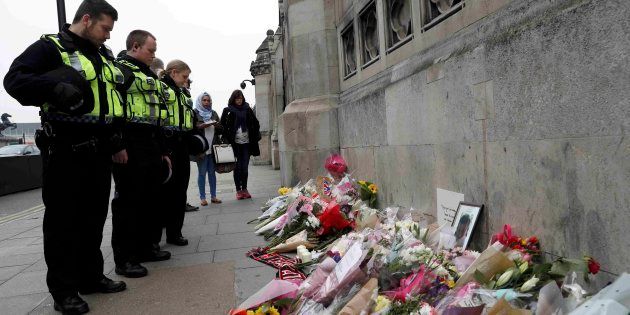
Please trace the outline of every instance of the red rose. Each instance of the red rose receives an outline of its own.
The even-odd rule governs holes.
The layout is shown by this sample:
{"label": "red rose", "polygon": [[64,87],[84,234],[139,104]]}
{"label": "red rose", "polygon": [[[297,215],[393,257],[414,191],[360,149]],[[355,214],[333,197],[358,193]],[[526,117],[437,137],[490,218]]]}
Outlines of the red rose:
{"label": "red rose", "polygon": [[531,236],[528,241],[529,243],[534,244],[538,243],[538,240],[536,236]]}
{"label": "red rose", "polygon": [[324,211],[319,217],[322,230],[320,234],[318,230],[318,235],[323,235],[328,234],[333,228],[339,231],[351,225],[351,222],[346,219],[342,214],[340,210],[340,206],[332,201]]}
{"label": "red rose", "polygon": [[599,271],[601,266],[600,265],[596,260],[591,257],[588,257],[588,262],[587,260],[589,274],[590,273],[593,274],[597,274]]}

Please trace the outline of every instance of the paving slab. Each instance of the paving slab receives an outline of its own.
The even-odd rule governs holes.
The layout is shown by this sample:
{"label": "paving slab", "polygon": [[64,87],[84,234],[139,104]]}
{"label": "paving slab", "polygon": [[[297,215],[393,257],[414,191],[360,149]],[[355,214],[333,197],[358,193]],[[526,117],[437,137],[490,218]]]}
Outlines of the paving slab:
{"label": "paving slab", "polygon": [[252,247],[244,247],[246,248],[241,248],[222,250],[218,250],[214,251],[214,262],[218,262],[233,261],[236,269],[252,268],[264,266],[265,265],[250,258],[245,255]]}
{"label": "paving slab", "polygon": [[235,233],[233,234],[227,234],[211,236],[206,236],[202,237],[198,249],[199,252],[217,250],[239,248],[259,246],[265,244],[264,238],[255,235],[252,233]]}
{"label": "paving slab", "polygon": [[23,265],[30,265],[34,263],[43,258],[43,253],[33,253],[31,254],[25,254],[5,256],[0,256],[0,267],[16,266]]}
{"label": "paving slab", "polygon": [[214,252],[204,252],[200,253],[192,253],[188,254],[176,255],[172,256],[170,260],[159,262],[151,262],[143,263],[144,266],[148,268],[151,276],[152,272],[151,270],[171,267],[184,266],[189,266],[202,264],[213,263]]}
{"label": "paving slab", "polygon": [[39,239],[38,237],[30,237],[26,238],[15,238],[7,239],[3,241],[0,242],[0,248],[10,247],[31,245]]}
{"label": "paving slab", "polygon": [[218,230],[217,234],[227,234],[247,232],[254,232],[255,230],[255,225],[253,224],[246,224],[248,223],[244,221],[242,222],[223,222],[218,224]]}
{"label": "paving slab", "polygon": [[41,226],[37,226],[33,228],[22,233],[18,234],[11,238],[28,238],[39,237],[43,237],[43,230]]}
{"label": "paving slab", "polygon": [[184,226],[182,229],[182,234],[187,238],[196,237],[206,235],[217,235],[218,225],[217,223],[209,223],[211,224],[198,225],[194,225]]}
{"label": "paving slab", "polygon": [[178,246],[170,244],[165,243],[165,241],[161,243],[161,249],[171,252],[172,255],[177,255],[188,254],[197,252],[197,249],[201,236],[191,237],[185,233],[183,233],[190,243],[186,246]]}
{"label": "paving slab", "polygon": [[0,298],[0,302],[1,308],[3,314],[27,314],[30,312],[39,304],[50,295],[47,293],[37,293],[33,294],[4,298]]}
{"label": "paving slab", "polygon": [[42,271],[47,270],[47,266],[44,258],[41,258],[41,259],[32,264],[25,269],[23,269],[23,272],[27,272]]}
{"label": "paving slab", "polygon": [[20,266],[0,267],[0,281],[4,281],[8,280],[12,278],[19,273],[29,267],[28,265],[22,265]]}
{"label": "paving slab", "polygon": [[213,215],[208,215],[206,218],[206,224],[214,223],[231,222],[246,222],[256,218],[260,216],[260,212],[242,212],[238,213],[232,213]]}
{"label": "paving slab", "polygon": [[46,275],[46,271],[35,271],[37,272],[20,273],[8,280],[0,286],[0,298],[12,297],[17,296],[48,292],[45,279]]}
{"label": "paving slab", "polygon": [[235,287],[237,298],[237,304],[239,304],[246,300],[247,298],[255,293],[274,278],[277,270],[267,266],[262,266],[253,268],[239,269],[236,274]]}

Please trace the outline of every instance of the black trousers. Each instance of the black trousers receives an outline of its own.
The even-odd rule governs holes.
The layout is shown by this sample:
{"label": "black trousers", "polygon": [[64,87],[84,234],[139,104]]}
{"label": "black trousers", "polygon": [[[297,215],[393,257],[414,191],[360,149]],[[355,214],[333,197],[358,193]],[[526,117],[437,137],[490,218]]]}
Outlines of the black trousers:
{"label": "black trousers", "polygon": [[137,263],[140,256],[146,253],[152,249],[152,236],[160,226],[160,218],[157,214],[159,204],[158,195],[161,184],[160,180],[162,158],[160,148],[155,133],[145,131],[125,132],[127,144],[128,164],[114,164],[113,174],[116,186],[115,196],[112,202],[112,216],[113,232],[111,241],[116,265],[121,265],[127,262]]}
{"label": "black trousers", "polygon": [[237,191],[247,189],[248,173],[248,168],[250,159],[249,144],[238,144],[234,143],[233,148],[236,159],[236,166],[233,172],[233,175],[236,188]]}
{"label": "black trousers", "polygon": [[46,280],[50,292],[56,300],[78,292],[79,288],[93,284],[103,278],[103,258],[101,250],[102,232],[107,215],[111,181],[111,152],[106,148],[102,139],[99,144],[79,147],[75,150],[72,146],[96,138],[81,130],[76,130],[65,135],[58,134],[51,147],[50,142],[42,145],[38,140],[38,145],[42,151],[43,169],[43,179],[42,196],[45,207],[43,227],[45,261],[48,268]]}
{"label": "black trousers", "polygon": [[[166,229],[166,236],[171,239],[182,236],[182,229],[184,221],[188,188],[190,176],[190,160],[186,143],[182,137],[175,136],[168,141],[169,148],[171,149],[172,177],[167,183],[161,186],[160,192],[161,210],[160,212],[163,219],[163,225]],[[158,233],[153,238],[155,243],[159,243],[162,236],[161,228]]]}

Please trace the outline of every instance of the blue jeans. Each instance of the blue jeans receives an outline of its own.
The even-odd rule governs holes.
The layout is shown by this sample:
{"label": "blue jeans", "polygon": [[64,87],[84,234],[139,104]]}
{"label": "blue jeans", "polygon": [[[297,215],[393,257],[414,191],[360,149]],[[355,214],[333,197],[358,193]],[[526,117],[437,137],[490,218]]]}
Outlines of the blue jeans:
{"label": "blue jeans", "polygon": [[206,173],[208,174],[208,178],[210,189],[211,197],[214,198],[216,197],[216,183],[215,164],[214,160],[213,155],[206,155],[202,160],[197,162],[198,170],[198,183],[200,199],[206,199],[205,188],[205,183]]}

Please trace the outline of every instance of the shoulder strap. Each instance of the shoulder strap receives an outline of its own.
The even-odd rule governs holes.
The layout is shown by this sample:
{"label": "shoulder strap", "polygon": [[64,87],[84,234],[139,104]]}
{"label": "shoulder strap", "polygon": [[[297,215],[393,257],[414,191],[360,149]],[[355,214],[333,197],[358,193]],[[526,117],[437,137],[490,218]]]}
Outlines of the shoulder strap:
{"label": "shoulder strap", "polygon": [[140,70],[140,68],[132,63],[126,60],[122,59],[116,59],[116,62],[128,68],[134,72],[136,72]]}

